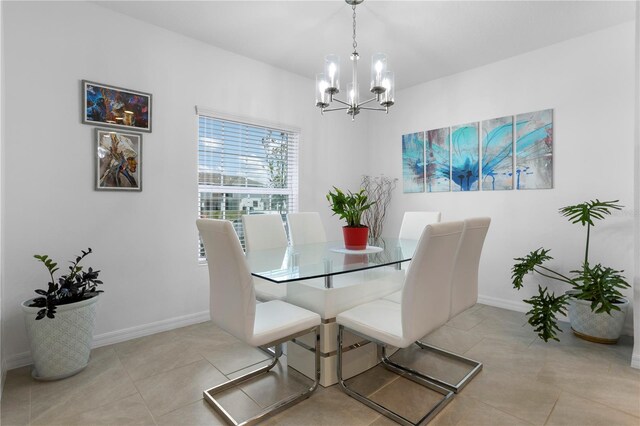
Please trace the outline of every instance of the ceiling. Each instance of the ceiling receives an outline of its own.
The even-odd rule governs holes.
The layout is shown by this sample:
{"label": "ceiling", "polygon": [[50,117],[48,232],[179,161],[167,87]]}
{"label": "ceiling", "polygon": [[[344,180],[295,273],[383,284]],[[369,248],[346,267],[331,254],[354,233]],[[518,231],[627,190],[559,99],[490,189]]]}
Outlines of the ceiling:
{"label": "ceiling", "polygon": [[[384,1],[368,0],[357,7],[357,38],[360,57],[360,78],[367,82],[371,53],[384,52],[388,57],[389,69],[395,72],[397,89],[401,89],[487,64],[611,26],[636,19],[634,1]],[[349,56],[352,50],[352,9],[342,0],[310,1],[97,1],[99,5],[204,42],[275,66],[311,79],[322,70],[324,54],[338,53],[342,60],[343,85],[350,73]]]}

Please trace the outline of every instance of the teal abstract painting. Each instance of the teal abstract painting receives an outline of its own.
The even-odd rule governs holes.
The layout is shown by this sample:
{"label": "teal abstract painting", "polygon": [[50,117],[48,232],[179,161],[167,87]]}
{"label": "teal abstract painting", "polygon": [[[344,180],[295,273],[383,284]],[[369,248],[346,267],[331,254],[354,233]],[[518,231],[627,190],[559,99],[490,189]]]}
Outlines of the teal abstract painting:
{"label": "teal abstract painting", "polygon": [[403,193],[417,193],[424,192],[425,184],[424,137],[424,132],[419,132],[415,133],[402,135],[402,160],[403,182]]}
{"label": "teal abstract painting", "polygon": [[549,109],[523,114],[516,115],[516,165],[515,176],[517,189],[548,189],[553,188],[553,109]]}
{"label": "teal abstract painting", "polygon": [[479,187],[478,183],[479,179],[479,150],[478,123],[471,123],[452,127],[451,132],[451,173],[452,191],[476,191]]}
{"label": "teal abstract painting", "polygon": [[482,131],[482,190],[513,190],[513,116],[484,120],[481,127]]}
{"label": "teal abstract painting", "polygon": [[425,134],[425,172],[426,192],[443,192],[451,190],[451,171],[449,165],[449,128],[447,127],[441,129],[427,130]]}

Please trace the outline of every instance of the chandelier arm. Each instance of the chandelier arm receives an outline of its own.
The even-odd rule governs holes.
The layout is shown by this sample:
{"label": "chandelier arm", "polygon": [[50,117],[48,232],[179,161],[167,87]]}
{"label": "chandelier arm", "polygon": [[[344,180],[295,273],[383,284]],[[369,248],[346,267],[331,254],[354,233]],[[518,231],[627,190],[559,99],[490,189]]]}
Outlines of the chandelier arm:
{"label": "chandelier arm", "polygon": [[328,108],[323,109],[323,112],[329,112],[334,111],[347,110],[350,108],[346,107],[338,107],[340,108],[336,108],[326,109]]}
{"label": "chandelier arm", "polygon": [[351,104],[343,101],[339,99],[335,98],[333,98],[333,101],[337,102],[348,107],[351,107]]}
{"label": "chandelier arm", "polygon": [[385,108],[380,108],[364,107],[360,107],[360,109],[376,111],[387,111],[387,109]]}
{"label": "chandelier arm", "polygon": [[364,105],[377,100],[377,97],[372,97],[374,98],[371,98],[363,102],[359,103],[359,105]]}

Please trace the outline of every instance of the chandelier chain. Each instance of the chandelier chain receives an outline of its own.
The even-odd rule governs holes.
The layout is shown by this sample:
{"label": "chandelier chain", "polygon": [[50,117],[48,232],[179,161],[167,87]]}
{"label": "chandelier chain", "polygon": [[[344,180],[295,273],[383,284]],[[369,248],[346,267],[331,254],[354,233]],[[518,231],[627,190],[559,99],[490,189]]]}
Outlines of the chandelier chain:
{"label": "chandelier chain", "polygon": [[353,11],[353,16],[352,14],[353,20],[353,45],[354,53],[356,53],[357,44],[356,37],[356,7],[355,3],[352,7]]}

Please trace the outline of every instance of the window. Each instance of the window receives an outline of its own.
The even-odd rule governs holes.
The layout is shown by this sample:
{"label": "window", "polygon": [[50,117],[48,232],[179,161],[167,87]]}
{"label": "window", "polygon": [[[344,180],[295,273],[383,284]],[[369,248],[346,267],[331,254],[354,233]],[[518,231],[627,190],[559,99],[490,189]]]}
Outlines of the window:
{"label": "window", "polygon": [[[242,227],[241,216],[245,214],[280,214],[284,221],[286,213],[297,211],[298,192],[297,179],[297,152],[299,132],[292,130],[265,126],[218,118],[199,110],[198,165],[198,186],[199,190],[198,211],[200,218],[226,219],[232,222],[244,248],[244,236]],[[205,260],[204,246],[199,242],[199,260]]]}

